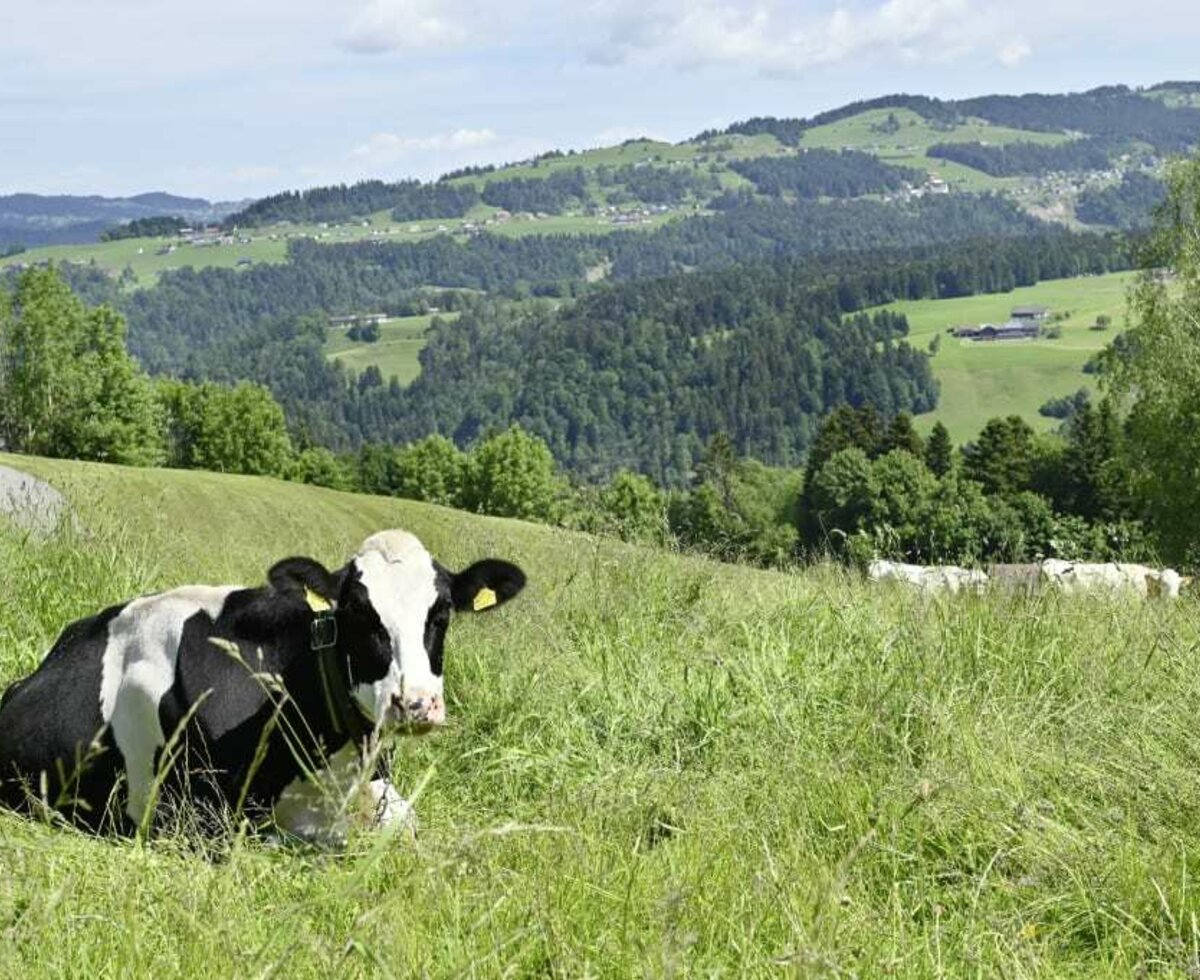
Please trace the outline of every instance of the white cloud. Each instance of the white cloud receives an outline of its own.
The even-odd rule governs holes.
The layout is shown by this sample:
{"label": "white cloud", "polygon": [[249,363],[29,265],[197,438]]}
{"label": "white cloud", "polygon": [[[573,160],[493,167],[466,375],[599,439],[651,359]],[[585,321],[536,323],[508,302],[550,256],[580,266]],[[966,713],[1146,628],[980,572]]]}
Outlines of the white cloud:
{"label": "white cloud", "polygon": [[366,142],[355,147],[350,155],[360,160],[368,160],[376,164],[388,164],[416,153],[464,151],[484,147],[497,142],[497,135],[491,128],[471,129],[464,128],[448,133],[421,137],[403,136],[389,132],[379,132],[372,135]]}
{"label": "white cloud", "polygon": [[807,13],[796,4],[770,0],[609,0],[591,7],[601,41],[590,46],[587,54],[594,63],[611,65],[631,62],[692,68],[717,65],[741,66],[769,75],[790,75],[808,68],[860,59],[896,59],[904,63],[941,63],[979,54],[1011,66],[1031,54],[1031,45],[1014,27],[1022,18],[991,0],[890,0]]}
{"label": "white cloud", "polygon": [[1018,64],[1032,54],[1032,47],[1023,37],[1018,36],[1000,47],[997,53],[998,61],[1007,67],[1012,67]]}
{"label": "white cloud", "polygon": [[1200,20],[1184,13],[1195,0],[1144,0],[1140,12],[1114,0],[934,0],[585,0],[573,3],[557,0],[381,0],[344,0],[354,11],[342,36],[343,48],[362,53],[466,47],[493,52],[503,48],[538,50],[568,62],[580,54],[590,65],[681,68],[730,67],[770,76],[794,75],[811,68],[852,62],[864,67],[896,65],[918,66],[965,62],[1011,67],[1026,60],[1048,39],[1144,35],[1149,23],[1177,23],[1182,32],[1200,36]]}
{"label": "white cloud", "polygon": [[467,37],[466,24],[457,11],[443,0],[369,0],[368,4],[352,19],[342,39],[343,45],[349,50],[360,53],[378,53],[402,49],[418,49],[451,47],[462,43]]}

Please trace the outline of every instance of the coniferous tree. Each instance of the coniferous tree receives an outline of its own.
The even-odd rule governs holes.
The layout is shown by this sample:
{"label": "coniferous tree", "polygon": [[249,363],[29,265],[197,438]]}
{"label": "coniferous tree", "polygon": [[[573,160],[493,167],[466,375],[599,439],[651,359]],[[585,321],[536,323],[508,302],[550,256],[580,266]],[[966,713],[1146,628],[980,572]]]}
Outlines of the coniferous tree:
{"label": "coniferous tree", "polygon": [[924,445],[913,427],[912,418],[907,412],[899,412],[888,425],[881,448],[884,453],[894,450],[903,450],[908,452],[919,460],[924,456]]}
{"label": "coniferous tree", "polygon": [[926,444],[924,457],[927,467],[938,477],[945,476],[950,470],[953,464],[953,447],[948,429],[939,421],[934,424]]}
{"label": "coniferous tree", "polygon": [[1032,472],[1033,448],[1033,429],[1019,416],[1014,415],[1006,418],[993,418],[986,423],[977,440],[963,449],[964,476],[981,484],[986,493],[1001,495],[1013,494],[1028,488]]}

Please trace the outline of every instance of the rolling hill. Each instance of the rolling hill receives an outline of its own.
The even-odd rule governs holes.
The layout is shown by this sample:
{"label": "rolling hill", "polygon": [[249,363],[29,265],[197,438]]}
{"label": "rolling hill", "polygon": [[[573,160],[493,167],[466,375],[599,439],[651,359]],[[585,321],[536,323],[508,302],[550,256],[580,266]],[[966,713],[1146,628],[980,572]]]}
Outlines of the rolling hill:
{"label": "rolling hill", "polygon": [[66,621],[128,596],[189,581],[259,581],[270,562],[295,552],[338,563],[366,534],[389,524],[412,528],[450,565],[494,553],[519,561],[531,576],[525,596],[500,612],[454,624],[446,652],[450,725],[430,737],[398,740],[391,751],[395,785],[415,801],[421,828],[415,845],[363,834],[342,854],[304,852],[244,834],[208,842],[171,833],[144,844],[101,839],[0,812],[0,912],[7,923],[0,968],[8,976],[385,975],[776,975],[780,970],[912,977],[971,974],[1124,977],[1148,969],[1187,972],[1199,909],[1188,865],[1200,842],[1190,803],[1200,791],[1194,757],[1195,649],[1200,633],[1195,601],[1166,606],[994,596],[930,604],[824,566],[789,575],[723,566],[527,524],[250,478],[0,457],[0,461],[39,474],[61,488],[76,507],[77,531],[39,540],[0,525],[6,600],[0,604],[0,678],[7,682],[31,669]]}
{"label": "rolling hill", "polygon": [[[1089,207],[1076,216],[1080,198],[1119,189],[1127,176],[1156,181],[1164,157],[1200,143],[1200,110],[1193,82],[1168,82],[1142,89],[1114,86],[1068,95],[987,96],[956,101],[897,95],[851,104],[803,120],[760,116],[674,144],[640,138],[589,150],[556,151],[501,167],[466,168],[432,183],[372,181],[280,193],[242,207],[211,205],[206,220],[221,219],[238,234],[199,249],[180,239],[132,239],[126,242],[37,248],[0,262],[25,263],[50,260],[93,263],[115,276],[129,268],[131,286],[150,286],[164,270],[284,262],[287,240],[307,238],[325,242],[418,241],[444,233],[463,240],[482,232],[505,235],[599,234],[630,228],[648,229],[708,210],[725,193],[751,194],[771,201],[776,181],[757,185],[746,176],[748,162],[769,161],[787,168],[814,151],[838,153],[844,170],[863,169],[857,157],[865,153],[895,171],[895,180],[881,179],[856,193],[892,197],[902,182],[914,193],[996,192],[1012,198],[1032,214],[1077,227],[1086,221],[1123,227],[1146,220],[1148,195],[1144,190],[1120,209]],[[84,208],[117,207],[93,198],[40,204],[48,213],[14,218],[16,231],[3,232],[4,202],[0,198],[0,240],[35,245],[92,239],[110,217]],[[143,195],[124,206],[141,208],[120,218],[176,213],[187,203],[161,195]],[[785,200],[796,193],[829,194],[827,187],[801,173],[783,185]],[[93,223],[67,232],[71,220],[55,209]]]}

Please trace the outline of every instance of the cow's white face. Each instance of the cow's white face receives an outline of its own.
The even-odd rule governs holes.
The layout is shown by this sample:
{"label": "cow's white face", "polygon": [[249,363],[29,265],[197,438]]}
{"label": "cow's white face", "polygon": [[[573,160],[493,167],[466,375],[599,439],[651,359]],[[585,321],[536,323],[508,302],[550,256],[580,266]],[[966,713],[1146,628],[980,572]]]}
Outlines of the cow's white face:
{"label": "cow's white face", "polygon": [[478,612],[498,607],[519,593],[525,585],[525,575],[517,566],[499,559],[483,559],[454,575],[436,563],[413,534],[392,529],[369,537],[351,562],[342,584],[339,621],[345,628],[341,642],[348,658],[352,694],[363,714],[379,728],[405,725],[420,730],[445,723],[443,688],[443,645],[452,610]]}
{"label": "cow's white face", "polygon": [[370,677],[362,681],[356,675],[352,693],[363,713],[379,727],[408,724],[419,728],[440,725],[445,721],[441,652],[442,642],[450,613],[449,590],[445,578],[419,540],[403,531],[387,531],[369,538],[353,561],[370,610],[378,617],[378,625],[362,643],[373,649],[354,651],[360,664],[367,663]]}

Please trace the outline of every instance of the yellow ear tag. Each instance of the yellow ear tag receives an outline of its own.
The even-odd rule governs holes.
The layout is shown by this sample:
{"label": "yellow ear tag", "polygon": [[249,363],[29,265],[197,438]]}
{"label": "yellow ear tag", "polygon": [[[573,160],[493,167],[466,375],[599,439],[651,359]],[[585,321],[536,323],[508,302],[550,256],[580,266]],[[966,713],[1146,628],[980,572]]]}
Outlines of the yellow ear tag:
{"label": "yellow ear tag", "polygon": [[492,589],[485,587],[478,591],[473,600],[473,610],[477,612],[487,609],[498,604],[498,600],[496,594]]}
{"label": "yellow ear tag", "polygon": [[308,605],[312,611],[317,613],[330,611],[333,608],[330,602],[306,586],[305,589],[305,598]]}

